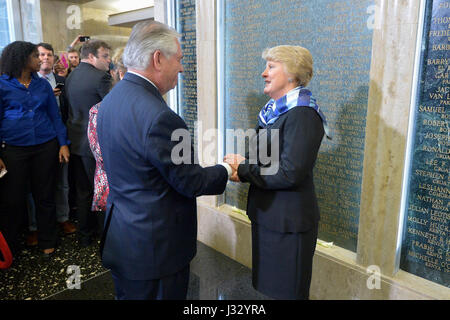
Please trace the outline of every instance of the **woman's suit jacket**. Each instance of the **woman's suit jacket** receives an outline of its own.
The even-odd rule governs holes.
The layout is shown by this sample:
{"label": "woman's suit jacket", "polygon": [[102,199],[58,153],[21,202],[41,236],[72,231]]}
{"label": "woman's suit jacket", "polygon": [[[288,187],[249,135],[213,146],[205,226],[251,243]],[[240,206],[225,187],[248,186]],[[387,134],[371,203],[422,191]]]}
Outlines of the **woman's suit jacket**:
{"label": "woman's suit jacket", "polygon": [[[281,232],[305,232],[317,225],[319,218],[319,210],[313,180],[313,170],[324,133],[322,121],[314,109],[307,107],[296,107],[281,115],[273,124],[266,127],[268,144],[267,150],[271,150],[270,138],[273,134],[273,129],[279,129],[279,169],[274,175],[261,175],[261,164],[249,164],[247,160],[238,166],[238,174],[241,181],[251,183],[248,195],[247,213],[251,221],[266,227],[271,230]],[[260,127],[258,133],[258,155],[260,142],[263,136]],[[254,139],[251,143],[255,143]]]}

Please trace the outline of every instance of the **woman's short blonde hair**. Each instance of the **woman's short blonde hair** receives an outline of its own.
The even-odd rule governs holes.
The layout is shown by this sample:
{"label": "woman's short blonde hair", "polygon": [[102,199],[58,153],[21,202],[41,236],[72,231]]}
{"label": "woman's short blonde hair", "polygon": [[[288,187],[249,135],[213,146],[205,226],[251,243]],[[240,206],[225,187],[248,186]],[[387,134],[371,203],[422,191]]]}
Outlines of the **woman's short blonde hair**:
{"label": "woman's short blonde hair", "polygon": [[262,58],[269,61],[274,61],[283,63],[286,73],[294,77],[299,86],[307,86],[313,75],[313,61],[311,53],[307,49],[300,46],[284,45],[274,47],[265,49],[262,54]]}

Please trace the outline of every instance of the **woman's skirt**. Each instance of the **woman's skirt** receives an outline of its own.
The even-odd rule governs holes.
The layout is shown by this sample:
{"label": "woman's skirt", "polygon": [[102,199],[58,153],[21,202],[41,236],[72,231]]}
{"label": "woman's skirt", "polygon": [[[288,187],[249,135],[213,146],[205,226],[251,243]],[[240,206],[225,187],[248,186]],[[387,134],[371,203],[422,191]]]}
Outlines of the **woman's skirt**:
{"label": "woman's skirt", "polygon": [[260,292],[270,297],[277,299],[309,299],[309,291],[311,280],[313,257],[317,238],[318,226],[316,226],[306,232],[292,233],[282,233],[270,230],[258,224],[252,223],[252,279],[253,287]]}

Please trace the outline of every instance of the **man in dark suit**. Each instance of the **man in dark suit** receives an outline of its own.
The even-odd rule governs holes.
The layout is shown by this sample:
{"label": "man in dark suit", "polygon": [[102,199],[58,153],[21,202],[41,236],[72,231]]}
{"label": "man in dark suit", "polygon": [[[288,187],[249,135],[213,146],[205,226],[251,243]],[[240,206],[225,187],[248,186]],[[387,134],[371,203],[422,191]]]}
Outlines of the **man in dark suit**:
{"label": "man in dark suit", "polygon": [[[66,124],[68,116],[68,103],[66,97],[64,85],[65,85],[65,78],[56,74],[53,69],[55,60],[54,51],[53,47],[47,43],[40,43],[36,46],[38,47],[39,55],[41,62],[40,69],[37,76],[47,79],[50,83],[54,91],[57,102],[60,109],[62,119],[64,124]],[[56,89],[57,84],[63,84],[59,85]]]}
{"label": "man in dark suit", "polygon": [[110,55],[110,48],[107,43],[99,40],[91,40],[83,45],[81,49],[81,61],[78,67],[71,72],[66,81],[66,89],[69,107],[67,126],[69,139],[71,141],[72,165],[76,197],[77,212],[79,227],[79,240],[82,247],[89,246],[95,233],[100,233],[103,225],[103,217],[99,212],[93,213],[91,210],[93,195],[94,176],[96,163],[88,143],[87,132],[90,108],[102,100],[111,88],[111,77],[108,72],[111,60]]}
{"label": "man in dark suit", "polygon": [[182,54],[176,31],[158,22],[152,21],[135,24],[123,55],[123,61],[128,70],[124,77],[104,99],[99,110],[97,122],[97,133],[110,189],[108,198],[102,257],[103,265],[111,270],[115,285],[116,299],[186,299],[189,278],[189,265],[196,253],[197,223],[196,196],[219,194],[225,190],[227,179],[233,172],[227,163],[204,168],[194,163],[193,144],[189,141],[182,157],[190,152],[189,160],[181,163],[176,159],[179,154],[172,152],[179,142],[171,140],[175,130],[184,132],[188,141],[190,136],[185,122],[168,107],[162,96],[177,85],[178,73],[183,71],[181,63]]}

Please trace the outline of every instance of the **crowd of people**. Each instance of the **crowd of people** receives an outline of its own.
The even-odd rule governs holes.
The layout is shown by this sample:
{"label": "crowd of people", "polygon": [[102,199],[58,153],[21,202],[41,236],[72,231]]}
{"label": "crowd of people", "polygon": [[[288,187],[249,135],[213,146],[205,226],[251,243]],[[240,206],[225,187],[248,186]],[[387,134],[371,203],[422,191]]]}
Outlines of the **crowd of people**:
{"label": "crowd of people", "polygon": [[[37,231],[37,242],[44,257],[50,258],[56,251],[58,221],[65,233],[77,232],[80,246],[89,246],[96,237],[101,236],[100,249],[103,266],[111,270],[117,299],[186,299],[190,263],[196,253],[197,233],[197,196],[222,194],[229,180],[250,183],[247,212],[252,223],[253,286],[266,295],[280,299],[308,299],[319,216],[313,180],[313,169],[322,139],[327,130],[326,120],[307,86],[313,75],[313,60],[308,50],[302,47],[282,45],[265,50],[262,56],[267,66],[262,74],[265,84],[264,93],[271,98],[258,115],[258,130],[250,142],[254,147],[270,149],[270,144],[278,144],[277,171],[267,174],[264,168],[269,164],[245,155],[229,154],[217,165],[205,167],[196,164],[192,144],[190,161],[175,163],[172,158],[172,152],[179,142],[172,139],[172,133],[177,130],[188,130],[185,121],[167,106],[163,96],[177,85],[179,73],[183,72],[180,34],[166,25],[155,21],[136,23],[126,45],[111,58],[111,47],[102,40],[90,40],[82,44],[78,64],[77,51],[68,51],[69,69],[63,70],[57,63],[52,45],[15,41],[3,50],[0,62],[0,168],[8,171],[0,180],[0,230],[5,236],[14,254],[18,253],[18,238],[24,223],[26,209],[30,212],[28,221]],[[74,226],[69,220],[71,189],[74,195],[78,225]]]}
{"label": "crowd of people", "polygon": [[[65,52],[60,55],[56,54],[51,44],[45,43],[34,44],[22,41],[16,41],[10,44],[3,50],[1,58],[0,109],[0,169],[6,171],[0,182],[0,229],[14,257],[19,257],[22,242],[20,237],[25,233],[27,246],[40,246],[43,258],[50,258],[55,252],[58,241],[58,234],[60,230],[66,235],[77,232],[81,247],[90,246],[95,232],[101,234],[103,208],[92,214],[93,180],[95,161],[89,147],[86,134],[89,117],[89,108],[101,100],[110,90],[117,70],[121,65],[121,56],[117,55],[114,65],[109,55],[110,47],[104,42],[95,40],[84,43],[79,49],[75,48],[79,41],[79,35]],[[84,72],[86,68],[101,76],[102,84]],[[92,221],[95,216],[99,221]]]}

